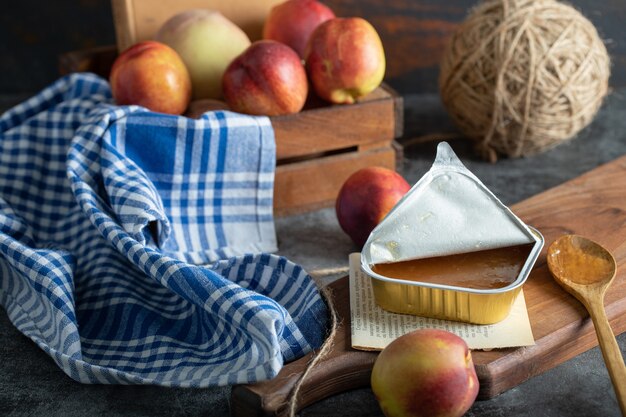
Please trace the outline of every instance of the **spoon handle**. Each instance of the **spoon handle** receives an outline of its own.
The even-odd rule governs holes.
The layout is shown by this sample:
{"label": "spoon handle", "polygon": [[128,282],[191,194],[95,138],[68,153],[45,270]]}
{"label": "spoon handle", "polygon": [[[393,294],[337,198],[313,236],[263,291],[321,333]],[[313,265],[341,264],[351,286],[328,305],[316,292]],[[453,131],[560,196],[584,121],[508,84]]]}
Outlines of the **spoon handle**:
{"label": "spoon handle", "polygon": [[605,363],[612,381],[618,402],[623,416],[626,417],[626,367],[621,352],[611,328],[604,309],[603,300],[600,296],[589,301],[588,309],[594,324]]}

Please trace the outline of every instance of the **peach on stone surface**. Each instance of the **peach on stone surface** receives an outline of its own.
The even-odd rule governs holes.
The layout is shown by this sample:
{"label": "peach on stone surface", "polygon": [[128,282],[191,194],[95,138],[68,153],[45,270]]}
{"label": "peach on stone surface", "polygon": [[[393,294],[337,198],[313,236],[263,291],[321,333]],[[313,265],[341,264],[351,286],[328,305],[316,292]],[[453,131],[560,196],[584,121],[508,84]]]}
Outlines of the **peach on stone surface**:
{"label": "peach on stone surface", "polygon": [[351,237],[355,244],[361,248],[365,243],[370,233],[403,196],[408,192],[410,186],[402,176],[393,170],[382,167],[367,167],[354,172],[343,184],[337,197],[335,207],[338,221],[343,231]]}

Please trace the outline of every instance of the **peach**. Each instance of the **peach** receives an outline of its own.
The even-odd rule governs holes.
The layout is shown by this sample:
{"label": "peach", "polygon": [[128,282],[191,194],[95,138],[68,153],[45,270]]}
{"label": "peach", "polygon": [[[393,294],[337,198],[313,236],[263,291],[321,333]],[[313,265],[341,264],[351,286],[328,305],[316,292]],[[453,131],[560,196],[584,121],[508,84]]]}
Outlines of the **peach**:
{"label": "peach", "polygon": [[192,82],[193,99],[211,98],[216,99],[221,98],[222,89],[221,82],[224,71],[231,61],[248,47],[251,43],[245,32],[218,11],[206,9],[191,9],[175,15],[166,21],[160,28],[156,35],[156,40],[166,43],[178,52],[189,71]]}
{"label": "peach", "polygon": [[270,11],[263,27],[263,38],[273,40],[284,43],[292,48],[302,57],[304,57],[305,49],[308,40],[311,34],[316,27],[323,22],[335,17],[334,13],[330,8],[316,0],[288,0],[273,7]]}
{"label": "peach", "polygon": [[389,344],[377,357],[371,375],[371,387],[385,416],[390,417],[459,417],[466,413],[477,397],[479,384],[470,351],[462,338],[448,331],[433,329],[423,329],[414,331],[401,336]]}
{"label": "peach", "polygon": [[255,42],[232,62],[225,71],[222,82],[224,98],[230,109],[237,112],[258,115],[274,116],[295,113],[301,110],[306,100],[308,92],[308,84],[305,70],[299,57],[293,49],[279,42],[268,40],[262,40]]}
{"label": "peach", "polygon": [[177,53],[167,45],[153,41],[144,41],[136,44],[123,51],[116,59],[113,64],[109,79],[113,96],[118,105],[127,105],[131,104],[143,106],[152,111],[173,114],[182,114],[188,106],[191,96],[191,83],[189,74],[183,62]]}
{"label": "peach", "polygon": [[314,90],[318,96],[330,102],[339,104],[348,103],[353,103],[359,98],[368,94],[379,86],[384,78],[386,63],[382,41],[373,26],[367,21],[361,18],[336,18],[328,20],[318,26],[310,36],[305,53],[306,68]]}
{"label": "peach", "polygon": [[381,167],[367,167],[354,172],[343,184],[337,197],[335,206],[338,222],[345,233],[349,235],[356,245],[362,247],[374,228],[409,190],[410,186],[404,178],[395,171]]}

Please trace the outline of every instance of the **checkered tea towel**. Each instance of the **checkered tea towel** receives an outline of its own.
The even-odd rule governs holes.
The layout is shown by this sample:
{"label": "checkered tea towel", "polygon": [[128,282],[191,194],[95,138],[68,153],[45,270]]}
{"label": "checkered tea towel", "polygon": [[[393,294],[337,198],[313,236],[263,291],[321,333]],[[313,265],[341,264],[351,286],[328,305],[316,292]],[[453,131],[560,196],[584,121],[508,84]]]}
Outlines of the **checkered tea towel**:
{"label": "checkered tea towel", "polygon": [[274,134],[268,119],[218,111],[206,113],[199,120],[150,112],[140,106],[113,106],[108,83],[92,74],[75,74],[62,79],[0,117],[0,302],[14,325],[54,359],[60,368],[75,380],[86,383],[203,386],[251,382],[274,377],[285,361],[293,360],[321,344],[326,326],[326,307],[310,277],[299,266],[281,257],[261,252],[276,250],[272,205],[275,153]]}

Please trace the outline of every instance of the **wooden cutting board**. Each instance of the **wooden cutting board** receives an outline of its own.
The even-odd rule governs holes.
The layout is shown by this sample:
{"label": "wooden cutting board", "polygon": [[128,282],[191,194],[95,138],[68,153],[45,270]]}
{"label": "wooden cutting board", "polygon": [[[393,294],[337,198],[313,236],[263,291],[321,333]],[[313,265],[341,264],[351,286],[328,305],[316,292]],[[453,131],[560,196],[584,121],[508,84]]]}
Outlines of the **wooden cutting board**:
{"label": "wooden cutting board", "polygon": [[[626,155],[559,186],[546,191],[511,207],[514,212],[528,224],[538,229],[545,237],[546,245],[524,287],[524,293],[536,345],[529,347],[472,352],[480,384],[479,399],[488,399],[583,352],[595,347],[598,343],[591,320],[582,305],[554,282],[547,268],[545,256],[547,246],[562,234],[577,233],[599,242],[612,252],[618,263],[617,276],[606,294],[605,305],[615,335],[626,331],[626,270],[624,266],[626,258]],[[348,281],[346,277],[331,284],[334,303],[338,310],[340,324],[332,350],[308,375],[301,389],[298,403],[300,408],[337,393],[369,385],[370,372],[378,353],[354,350],[350,346],[350,322]],[[256,384],[234,386],[231,393],[231,414],[237,417],[285,415],[290,392],[313,356],[309,355],[285,366],[276,378]]]}

